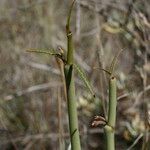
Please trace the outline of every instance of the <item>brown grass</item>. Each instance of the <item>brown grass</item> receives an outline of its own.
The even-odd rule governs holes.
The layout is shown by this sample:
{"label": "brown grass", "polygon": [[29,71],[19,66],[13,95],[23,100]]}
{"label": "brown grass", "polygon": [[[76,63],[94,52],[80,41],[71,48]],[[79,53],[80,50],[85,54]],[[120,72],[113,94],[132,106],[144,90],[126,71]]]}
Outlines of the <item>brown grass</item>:
{"label": "brown grass", "polygon": [[[70,0],[61,0],[21,0],[23,1],[16,0],[12,1],[6,0],[1,0],[0,3],[0,101],[0,149],[26,149],[44,149],[59,149],[59,144],[65,144],[66,148],[69,146],[68,125],[66,110],[66,105],[60,71],[55,58],[43,55],[29,54],[25,52],[26,49],[33,48],[56,49],[58,45],[66,49],[65,25]],[[133,1],[131,4],[127,1],[122,2],[108,1],[80,0],[80,4],[74,10],[72,20],[72,27],[76,51],[75,58],[76,61],[86,73],[96,92],[96,100],[92,102],[92,97],[84,86],[82,81],[76,76],[76,86],[79,116],[80,118],[79,122],[81,134],[82,149],[89,150],[103,149],[104,145],[102,129],[94,129],[90,127],[90,123],[94,115],[100,115],[105,116],[101,105],[107,105],[107,90],[108,86],[106,74],[98,70],[92,69],[95,67],[102,67],[107,68],[117,51],[124,48],[124,51],[119,58],[116,70],[116,75],[118,79],[118,101],[117,136],[117,150],[126,149],[134,143],[136,149],[149,149],[147,144],[149,133],[149,125],[150,121],[148,115],[150,107],[149,103],[150,89],[150,69],[150,64],[149,60],[150,56],[150,36],[150,15],[149,10],[150,4],[148,0],[142,1]],[[61,98],[61,103],[58,107],[58,98]],[[59,119],[61,119],[62,128],[60,125]],[[60,105],[61,107],[61,115],[60,112]],[[57,131],[61,132],[61,135]]]}

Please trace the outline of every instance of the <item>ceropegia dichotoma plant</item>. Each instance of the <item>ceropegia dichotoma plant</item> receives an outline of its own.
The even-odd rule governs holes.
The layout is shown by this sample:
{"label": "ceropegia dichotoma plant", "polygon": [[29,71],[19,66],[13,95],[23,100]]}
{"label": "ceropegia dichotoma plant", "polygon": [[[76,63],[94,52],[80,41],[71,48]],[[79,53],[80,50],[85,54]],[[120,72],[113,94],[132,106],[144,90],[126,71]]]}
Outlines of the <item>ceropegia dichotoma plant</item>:
{"label": "ceropegia dichotoma plant", "polygon": [[119,51],[112,61],[111,66],[110,64],[110,68],[109,70],[101,69],[102,70],[109,74],[109,97],[108,112],[107,119],[100,116],[96,116],[93,121],[92,126],[96,126],[103,125],[104,127],[104,129],[106,137],[106,144],[107,150],[115,150],[115,133],[116,117],[117,100],[117,93],[116,78],[114,74],[114,70],[117,60],[118,57],[122,51],[123,50]]}
{"label": "ceropegia dichotoma plant", "polygon": [[78,125],[77,104],[76,106],[75,90],[74,75],[74,49],[73,44],[72,33],[70,29],[70,20],[73,7],[73,6],[75,2],[74,0],[73,2],[70,9],[68,17],[66,26],[67,44],[67,58],[66,63],[64,67],[65,78],[66,82],[67,100],[68,108],[69,126],[70,131],[71,145],[71,149],[74,150],[80,150],[81,148],[79,132]]}
{"label": "ceropegia dichotoma plant", "polygon": [[62,48],[61,51],[57,52],[54,50],[49,51],[47,50],[28,49],[27,51],[30,52],[42,53],[52,55],[62,60],[63,65],[64,67],[65,81],[67,96],[68,115],[69,121],[69,125],[71,144],[71,149],[74,150],[81,150],[80,138],[79,134],[78,123],[78,119],[76,102],[75,91],[74,74],[74,70],[76,70],[89,91],[93,96],[94,98],[95,96],[94,92],[83,71],[81,69],[75,62],[74,64],[74,48],[73,44],[72,33],[70,29],[70,23],[71,15],[74,3],[75,3],[75,0],[74,0],[70,8],[67,20],[66,27],[67,45],[67,53],[66,55],[64,54],[65,52]]}

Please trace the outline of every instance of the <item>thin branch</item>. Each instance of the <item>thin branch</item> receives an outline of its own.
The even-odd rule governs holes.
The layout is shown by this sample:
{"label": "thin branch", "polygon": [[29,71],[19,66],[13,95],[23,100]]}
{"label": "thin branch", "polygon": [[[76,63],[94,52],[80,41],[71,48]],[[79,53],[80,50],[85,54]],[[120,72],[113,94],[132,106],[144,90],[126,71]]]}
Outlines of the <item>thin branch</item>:
{"label": "thin branch", "polygon": [[34,68],[46,71],[49,71],[54,74],[59,75],[60,75],[60,71],[57,69],[50,67],[49,65],[37,63],[37,62],[28,61],[24,63],[26,63],[26,64]]}
{"label": "thin branch", "polygon": [[59,85],[60,86],[62,86],[62,83],[58,82],[50,82],[48,83],[40,84],[33,86],[30,87],[24,90],[17,91],[17,92],[11,95],[8,95],[4,97],[4,100],[8,101],[11,100],[16,97],[22,96],[26,94],[38,91],[43,90],[45,90],[51,87],[55,87]]}
{"label": "thin branch", "polygon": [[132,150],[132,149],[138,142],[143,136],[142,132],[136,139],[133,143],[127,150]]}

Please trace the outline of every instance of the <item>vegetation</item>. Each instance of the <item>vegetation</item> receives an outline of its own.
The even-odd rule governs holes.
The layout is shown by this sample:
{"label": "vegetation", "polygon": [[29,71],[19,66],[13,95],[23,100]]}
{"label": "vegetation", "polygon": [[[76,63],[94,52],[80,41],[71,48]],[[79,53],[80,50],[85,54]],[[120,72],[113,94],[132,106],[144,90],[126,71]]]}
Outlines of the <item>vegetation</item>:
{"label": "vegetation", "polygon": [[[68,129],[70,125],[71,143],[73,149],[80,148],[80,142],[82,149],[87,150],[106,149],[103,127],[106,133],[107,149],[121,149],[136,150],[140,149],[145,150],[149,149],[149,134],[150,130],[149,119],[149,99],[150,81],[149,79],[150,69],[149,57],[150,59],[149,46],[150,19],[149,8],[150,5],[148,0],[142,1],[135,0],[118,2],[114,1],[107,1],[91,0],[87,1],[83,0],[77,0],[72,13],[71,22],[69,16],[66,30],[67,34],[67,39],[65,33],[66,20],[71,2],[67,0],[62,1],[56,0],[29,0],[15,1],[2,0],[0,3],[0,54],[0,73],[1,77],[0,86],[0,131],[1,135],[0,144],[0,149],[61,149],[59,150],[69,149],[70,141]],[[33,55],[25,52],[29,47],[31,52],[47,53],[56,57],[50,57],[46,55]],[[125,51],[119,55],[120,51],[113,60],[109,70],[107,69],[114,54],[121,49]],[[114,69],[117,58],[120,64]],[[74,37],[74,45],[73,47],[71,29]],[[67,110],[69,115],[70,121],[68,122]],[[66,46],[66,40],[70,41]],[[79,131],[81,136],[79,141]],[[95,117],[93,122],[93,115]]]}
{"label": "vegetation", "polygon": [[76,102],[74,78],[74,50],[73,46],[72,33],[70,29],[70,22],[71,14],[73,7],[75,1],[73,1],[68,17],[66,28],[67,40],[67,60],[64,69],[66,85],[67,97],[68,108],[69,124],[70,131],[71,145],[71,149],[74,150],[81,150],[80,141],[78,125],[77,107]]}

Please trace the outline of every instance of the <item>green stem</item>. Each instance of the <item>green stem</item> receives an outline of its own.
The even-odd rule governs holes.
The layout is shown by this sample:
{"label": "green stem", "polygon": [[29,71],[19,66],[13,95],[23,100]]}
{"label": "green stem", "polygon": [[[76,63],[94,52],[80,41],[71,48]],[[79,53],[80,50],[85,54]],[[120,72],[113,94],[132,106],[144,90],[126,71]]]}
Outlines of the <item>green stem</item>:
{"label": "green stem", "polygon": [[74,53],[73,55],[73,45],[72,36],[72,32],[70,30],[70,21],[73,8],[75,1],[76,0],[73,0],[72,4],[70,8],[67,20],[66,27],[67,41],[67,45],[68,49],[67,54],[67,64],[73,64],[73,59],[74,61],[73,57]]}
{"label": "green stem", "polygon": [[69,30],[69,35],[67,31],[67,35],[68,38],[67,43],[68,47],[67,56],[67,64],[65,66],[65,72],[66,86],[68,105],[68,110],[69,124],[70,132],[71,144],[72,150],[79,150],[81,149],[80,144],[80,140],[78,126],[78,122],[77,109],[75,96],[75,92],[74,75],[73,58],[73,54],[74,50],[73,47],[72,34]]}
{"label": "green stem", "polygon": [[78,125],[77,107],[76,104],[75,91],[74,74],[74,57],[74,52],[72,36],[72,32],[70,30],[70,22],[71,14],[75,0],[74,0],[71,6],[68,17],[66,26],[67,42],[67,60],[64,68],[65,76],[66,85],[67,97],[68,110],[69,124],[70,133],[71,143],[71,149],[74,150],[81,150],[80,141]]}
{"label": "green stem", "polygon": [[81,149],[80,144],[80,140],[78,127],[78,123],[77,108],[76,103],[75,92],[74,75],[73,54],[74,50],[73,47],[72,34],[70,31],[66,33],[68,38],[67,42],[68,47],[67,56],[67,64],[65,66],[65,73],[66,85],[68,108],[69,125],[70,130],[71,146],[72,150],[79,150]]}
{"label": "green stem", "polygon": [[117,96],[116,98],[117,92],[116,83],[116,79],[114,76],[110,78],[109,83],[109,107],[108,116],[108,120],[107,124],[104,129],[105,129],[106,137],[107,146],[107,150],[115,150],[115,130],[116,118],[116,114],[117,100]]}
{"label": "green stem", "polygon": [[68,40],[67,45],[68,49],[67,54],[67,64],[73,64],[74,57],[73,59],[74,51],[72,37],[72,33],[69,29],[69,32],[67,29],[66,33],[67,31],[67,42]]}
{"label": "green stem", "polygon": [[68,109],[69,125],[70,132],[71,144],[71,149],[74,150],[81,150],[80,144],[80,140],[78,126],[77,108],[76,104],[75,93],[74,77],[73,73],[74,75],[73,71],[74,73],[73,69],[73,65],[68,65],[70,64],[66,65],[65,66],[65,72],[66,84],[68,105]]}

